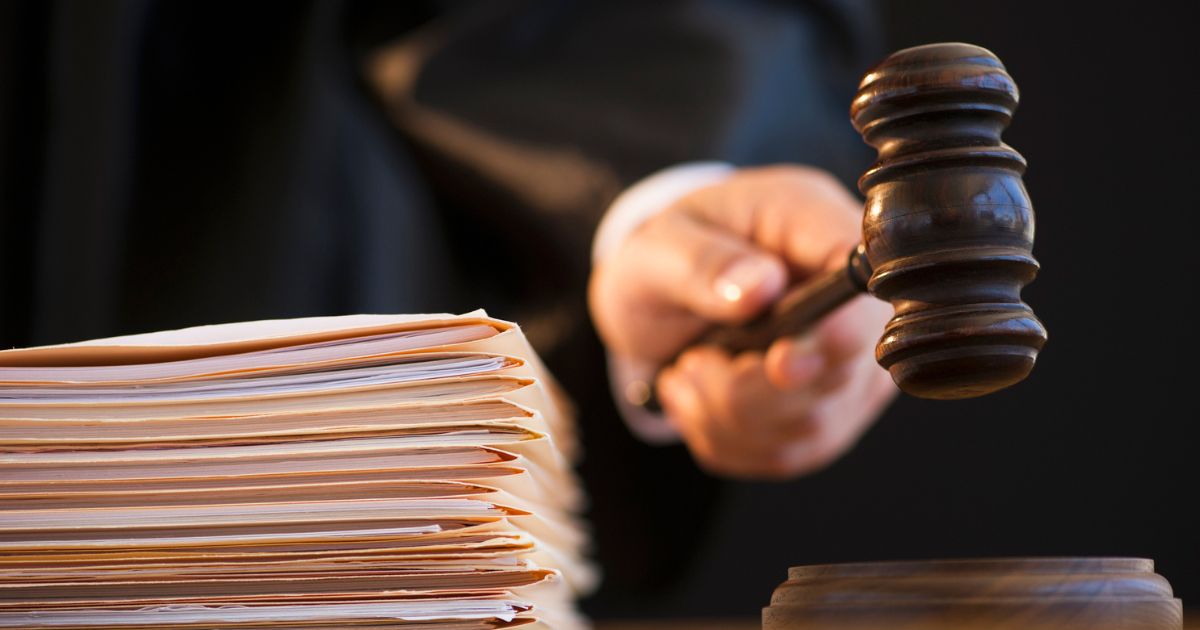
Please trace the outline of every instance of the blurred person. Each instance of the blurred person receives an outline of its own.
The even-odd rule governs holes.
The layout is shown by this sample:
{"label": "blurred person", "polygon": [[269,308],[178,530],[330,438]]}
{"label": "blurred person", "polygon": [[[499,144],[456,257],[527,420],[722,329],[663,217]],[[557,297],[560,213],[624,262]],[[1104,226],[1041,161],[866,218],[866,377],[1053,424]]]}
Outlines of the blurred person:
{"label": "blurred person", "polygon": [[[609,576],[592,609],[598,614],[696,614],[757,608],[767,593],[714,600],[713,591],[747,534],[775,538],[789,549],[788,518],[717,528],[708,524],[754,494],[754,485],[721,479],[789,479],[827,466],[850,448],[896,391],[871,354],[890,307],[863,297],[846,306],[803,338],[779,340],[767,352],[731,356],[715,348],[690,348],[659,379],[665,417],[616,407],[604,375],[607,354],[618,394],[625,379],[654,372],[708,325],[744,321],[762,310],[790,284],[842,262],[859,238],[860,203],[846,187],[871,161],[845,114],[857,77],[878,54],[869,7],[857,2],[405,2],[196,3],[144,1],[5,3],[1,20],[0,215],[0,326],[6,346],[24,346],[229,321],[367,312],[467,311],[478,307],[519,322],[580,407],[599,560]],[[784,565],[775,558],[750,558],[752,570],[776,577]]]}

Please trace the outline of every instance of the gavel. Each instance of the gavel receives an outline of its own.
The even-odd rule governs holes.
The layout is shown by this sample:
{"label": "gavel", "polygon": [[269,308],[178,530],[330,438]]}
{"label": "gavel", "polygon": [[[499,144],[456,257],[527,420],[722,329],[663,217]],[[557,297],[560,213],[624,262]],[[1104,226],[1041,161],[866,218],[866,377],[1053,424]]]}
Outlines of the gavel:
{"label": "gavel", "polygon": [[[1048,335],[1019,294],[1035,277],[1039,265],[1032,256],[1035,214],[1022,181],[1025,159],[999,139],[1018,103],[1018,89],[998,58],[986,49],[960,42],[914,47],[896,52],[865,74],[851,108],[852,123],[880,157],[858,182],[866,200],[862,242],[844,267],[792,290],[766,315],[746,327],[709,330],[697,343],[714,343],[734,351],[764,348],[777,337],[797,334],[863,290],[891,302],[896,310],[876,348],[876,358],[903,391],[924,398],[957,399],[988,395],[1027,377]],[[1182,604],[1150,560],[1133,558],[1011,558],[892,562],[793,567],[763,612],[763,630],[1178,630],[1182,624]]]}
{"label": "gavel", "polygon": [[892,303],[895,311],[876,347],[876,358],[903,391],[926,399],[964,399],[992,393],[1021,381],[1029,374],[1048,336],[1045,328],[1019,294],[1040,268],[1033,256],[1034,211],[1021,177],[1027,164],[1020,154],[1000,140],[1018,103],[1018,88],[999,59],[987,49],[964,43],[940,43],[905,49],[893,54],[865,74],[850,108],[851,122],[867,143],[878,150],[878,160],[857,183],[866,198],[861,243],[850,255],[845,267],[814,278],[788,291],[769,311],[745,325],[710,329],[691,345],[713,344],[733,352],[766,349],[775,339],[801,334],[829,313],[863,291]]}

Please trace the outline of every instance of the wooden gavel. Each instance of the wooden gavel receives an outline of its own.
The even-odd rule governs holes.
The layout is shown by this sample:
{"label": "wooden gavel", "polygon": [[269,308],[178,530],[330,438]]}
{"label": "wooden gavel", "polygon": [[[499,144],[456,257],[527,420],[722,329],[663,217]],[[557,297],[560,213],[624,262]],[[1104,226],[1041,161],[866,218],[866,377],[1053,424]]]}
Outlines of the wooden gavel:
{"label": "wooden gavel", "polygon": [[922,398],[959,399],[984,395],[1017,383],[1027,376],[1047,338],[1046,329],[1020,297],[1021,288],[1033,280],[1039,267],[1033,256],[1034,212],[1021,178],[1026,165],[1021,155],[1000,140],[1018,103],[1018,89],[997,56],[984,48],[962,43],[941,43],[898,51],[865,74],[850,110],[852,124],[878,153],[879,161],[860,178],[858,186],[866,197],[862,241],[844,268],[817,277],[789,291],[768,312],[746,325],[711,329],[692,344],[714,344],[733,352],[766,349],[774,339],[800,334],[837,307],[864,291],[892,303],[896,310],[876,348],[876,358],[903,391]]}

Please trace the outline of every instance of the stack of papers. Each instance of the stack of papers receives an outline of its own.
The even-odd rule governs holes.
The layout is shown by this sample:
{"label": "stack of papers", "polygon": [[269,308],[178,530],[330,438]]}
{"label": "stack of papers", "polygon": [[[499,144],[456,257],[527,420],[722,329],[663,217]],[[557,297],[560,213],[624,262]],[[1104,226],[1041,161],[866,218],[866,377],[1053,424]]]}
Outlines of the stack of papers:
{"label": "stack of papers", "polygon": [[594,584],[594,572],[583,558],[586,536],[577,517],[583,500],[571,467],[576,445],[568,407],[517,326],[476,313],[464,315],[358,316],[243,323],[0,352],[0,628],[435,628],[582,627],[573,599]]}

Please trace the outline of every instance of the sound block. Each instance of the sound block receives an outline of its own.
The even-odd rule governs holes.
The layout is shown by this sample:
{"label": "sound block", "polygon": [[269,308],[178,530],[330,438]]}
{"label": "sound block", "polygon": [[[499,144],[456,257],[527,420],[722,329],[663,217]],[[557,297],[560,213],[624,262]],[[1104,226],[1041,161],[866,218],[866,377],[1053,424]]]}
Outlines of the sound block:
{"label": "sound block", "polygon": [[1012,558],[998,559],[912,561],[805,566],[789,568],[788,579],[774,591],[770,605],[763,610],[763,630],[1179,630],[1182,626],[1182,605],[1167,580],[1154,572],[1153,560],[1130,558]]}

